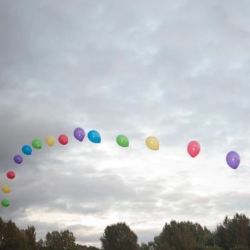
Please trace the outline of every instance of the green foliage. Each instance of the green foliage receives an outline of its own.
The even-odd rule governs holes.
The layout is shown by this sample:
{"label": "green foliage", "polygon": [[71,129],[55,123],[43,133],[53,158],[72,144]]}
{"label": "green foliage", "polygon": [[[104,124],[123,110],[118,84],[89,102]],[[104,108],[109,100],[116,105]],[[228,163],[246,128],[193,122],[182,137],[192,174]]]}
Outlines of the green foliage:
{"label": "green foliage", "polygon": [[139,249],[142,250],[155,250],[156,248],[154,247],[156,247],[154,242],[149,242],[148,244],[142,243]]}
{"label": "green foliage", "polygon": [[21,230],[11,221],[5,222],[0,218],[0,250],[101,250],[94,247],[88,247],[75,244],[75,238],[72,232],[70,232],[67,230],[59,232],[54,230],[52,233],[47,233],[45,240],[40,240],[36,243],[36,235],[35,228],[32,226],[28,227],[27,229]]}
{"label": "green foliage", "polygon": [[216,244],[226,250],[245,250],[250,249],[250,231],[249,220],[245,215],[237,214],[231,219],[227,217],[226,216],[223,222],[223,223],[218,226],[215,232],[215,240]]}
{"label": "green foliage", "polygon": [[77,245],[76,248],[78,250],[101,250],[97,248],[92,246],[86,247],[88,246]]}
{"label": "green foliage", "polygon": [[155,242],[149,242],[148,244],[142,243],[139,249],[142,250],[155,250],[156,249],[156,245]]}
{"label": "green foliage", "polygon": [[171,221],[170,224],[166,224],[163,229],[162,233],[157,237],[155,237],[155,250],[167,250],[165,249],[173,250],[196,250],[203,249],[209,242],[209,238],[211,237],[211,233],[207,229],[202,227],[198,224],[194,224],[190,222],[182,222],[178,223],[175,221]]}
{"label": "green foliage", "polygon": [[36,244],[36,250],[45,250],[45,243],[41,238]]}
{"label": "green foliage", "polygon": [[231,250],[248,250],[250,249],[246,246],[242,246],[238,245],[238,246],[233,247],[235,248],[231,248]]}
{"label": "green foliage", "polygon": [[47,250],[76,250],[75,238],[72,232],[70,232],[67,230],[59,232],[58,231],[54,231],[51,233],[47,233],[46,237],[45,248]]}
{"label": "green foliage", "polygon": [[27,245],[28,245],[28,249],[36,249],[36,236],[35,227],[33,226],[29,226],[27,229],[23,230],[21,230],[21,231],[26,239]]}
{"label": "green foliage", "polygon": [[222,247],[214,246],[208,246],[210,247],[205,247],[204,250],[225,250],[221,248]]}
{"label": "green foliage", "polygon": [[35,228],[33,227],[28,227],[28,229],[24,230],[19,230],[15,224],[16,223],[10,222],[12,221],[4,222],[1,218],[0,220],[0,250],[36,250],[35,232]]}
{"label": "green foliage", "polygon": [[[146,244],[144,242],[140,247],[137,243],[137,235],[124,223],[120,223],[107,226],[101,239],[102,247],[103,250],[250,250],[250,220],[244,215],[240,214],[236,214],[232,219],[225,217],[224,221],[218,225],[215,231],[211,232],[206,228],[196,223],[188,222],[179,222],[173,221],[166,223],[161,233],[153,241]],[[25,229],[20,229],[11,221],[4,222],[0,217],[0,250],[101,250],[92,246],[83,246],[75,243],[75,238],[72,232],[67,230],[63,231],[55,231],[47,233],[45,240],[40,240],[36,243],[36,231],[34,227],[30,226]]]}
{"label": "green foliage", "polygon": [[139,247],[137,243],[137,238],[136,234],[132,231],[130,229],[125,223],[119,223],[106,227],[106,228],[104,232],[102,239],[101,237],[102,246],[104,250],[137,250],[140,248]]}
{"label": "green foliage", "polygon": [[147,244],[143,243],[142,245],[141,243],[140,250],[149,250],[149,246]]}

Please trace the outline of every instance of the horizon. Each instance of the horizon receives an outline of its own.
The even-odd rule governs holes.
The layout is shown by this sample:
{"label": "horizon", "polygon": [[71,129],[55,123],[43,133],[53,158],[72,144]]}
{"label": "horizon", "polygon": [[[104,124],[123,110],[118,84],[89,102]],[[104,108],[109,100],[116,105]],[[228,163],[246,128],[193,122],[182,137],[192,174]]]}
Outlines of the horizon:
{"label": "horizon", "polygon": [[[151,236],[152,237],[152,241],[146,242],[141,242],[138,237],[138,243],[139,245],[144,244],[149,244],[149,243],[154,241],[155,238],[159,236],[162,232],[166,225],[171,225],[172,222],[176,222],[177,224],[182,223],[189,223],[196,224],[200,225],[203,229],[207,229],[208,230],[212,233],[214,233],[216,232],[216,228],[212,229],[205,226],[207,225],[202,225],[198,222],[188,220],[186,221],[177,221],[173,219],[168,222],[165,222],[162,228],[159,233],[156,234]],[[237,213],[231,216],[227,215],[224,216],[223,221],[217,223],[216,227],[218,226],[222,226],[225,219],[233,220],[237,215],[241,216],[245,216],[247,215]],[[44,237],[38,238],[36,234],[36,241],[45,240],[48,233],[57,232],[61,232],[69,230],[66,228],[62,229],[55,229],[52,231],[48,231]],[[124,223],[125,225],[129,227],[131,231],[135,233],[137,235],[135,231],[125,222],[117,222],[115,223],[110,225],[106,225],[105,229],[107,229],[108,228],[106,227],[115,226],[118,224]],[[102,236],[103,238],[104,233],[104,231],[100,236],[98,240],[99,240],[99,243],[95,243],[93,246],[97,247],[101,247],[101,243],[100,240]],[[87,244],[84,242],[78,242],[76,238],[76,244],[91,246],[91,245],[92,244]],[[19,228],[20,230],[24,230],[28,228],[28,227],[32,227],[34,225],[27,225],[27,228]],[[16,222],[10,219],[9,222],[10,221],[14,223]],[[9,221],[4,221],[4,222],[8,222]],[[2,219],[1,216],[0,219]]]}

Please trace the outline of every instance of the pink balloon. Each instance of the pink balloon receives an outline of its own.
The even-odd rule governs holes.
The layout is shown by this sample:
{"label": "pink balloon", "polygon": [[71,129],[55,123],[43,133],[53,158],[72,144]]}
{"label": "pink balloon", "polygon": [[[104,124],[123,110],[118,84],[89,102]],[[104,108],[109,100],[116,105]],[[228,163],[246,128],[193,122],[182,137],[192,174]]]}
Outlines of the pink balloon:
{"label": "pink balloon", "polygon": [[196,141],[190,141],[187,147],[187,150],[190,156],[194,158],[195,157],[200,153],[200,144]]}

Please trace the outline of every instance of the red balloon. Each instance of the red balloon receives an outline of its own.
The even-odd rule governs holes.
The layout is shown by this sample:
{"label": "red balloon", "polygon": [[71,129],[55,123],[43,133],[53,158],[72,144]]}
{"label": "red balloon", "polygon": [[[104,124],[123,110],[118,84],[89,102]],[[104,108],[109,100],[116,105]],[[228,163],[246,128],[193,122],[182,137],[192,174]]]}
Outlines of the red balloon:
{"label": "red balloon", "polygon": [[199,154],[200,150],[200,144],[196,141],[193,141],[189,142],[189,143],[187,147],[187,150],[190,156],[194,158],[195,157]]}
{"label": "red balloon", "polygon": [[60,144],[64,145],[68,144],[68,137],[65,135],[63,134],[59,136],[58,140]]}
{"label": "red balloon", "polygon": [[10,179],[14,179],[15,177],[15,172],[13,171],[8,171],[6,174],[7,178]]}

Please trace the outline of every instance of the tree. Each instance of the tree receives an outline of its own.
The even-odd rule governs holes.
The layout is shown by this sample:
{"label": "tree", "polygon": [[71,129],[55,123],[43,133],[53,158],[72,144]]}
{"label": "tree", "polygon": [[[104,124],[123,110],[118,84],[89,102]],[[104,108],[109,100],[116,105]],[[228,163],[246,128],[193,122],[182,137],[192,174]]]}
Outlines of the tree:
{"label": "tree", "polygon": [[27,229],[23,230],[20,231],[24,234],[24,236],[26,239],[28,249],[35,250],[36,250],[36,236],[35,227],[33,226],[29,226]]}
{"label": "tree", "polygon": [[86,247],[88,246],[84,246],[77,244],[76,249],[77,250],[99,250],[101,249],[92,246]]}
{"label": "tree", "polygon": [[140,250],[155,250],[156,248],[156,246],[154,242],[149,242],[148,244],[142,243],[140,247]]}
{"label": "tree", "polygon": [[235,247],[231,249],[234,250],[248,250],[250,249],[246,246],[242,246],[238,245],[239,246],[235,246]]}
{"label": "tree", "polygon": [[45,242],[41,239],[36,243],[36,250],[46,250]]}
{"label": "tree", "polygon": [[0,235],[1,233],[0,240],[1,238],[0,246],[0,250],[4,250],[19,249],[22,247],[23,243],[24,242],[20,242],[21,238],[20,232],[19,231],[15,224],[13,222],[9,221],[5,223],[5,222],[1,220],[1,227]]}
{"label": "tree", "polygon": [[1,218],[0,220],[0,250],[14,250],[12,249],[19,250],[36,250],[35,233],[35,228],[33,227],[29,227],[29,228],[25,230],[20,230],[12,221],[4,222]]}
{"label": "tree", "polygon": [[250,233],[249,220],[245,215],[237,214],[231,219],[230,219],[226,216],[222,224],[220,224],[217,228],[215,232],[215,240],[216,244],[226,250],[242,249],[246,249],[250,248]]}
{"label": "tree", "polygon": [[130,229],[125,223],[117,223],[119,224],[114,224],[110,226],[106,227],[102,239],[101,237],[102,248],[105,250],[137,250],[140,248],[139,247],[137,243],[137,238],[136,234],[132,231]]}
{"label": "tree", "polygon": [[47,233],[45,241],[40,239],[37,243],[36,240],[36,232],[35,227],[31,226],[25,229],[19,229],[14,222],[10,221],[6,222],[0,218],[0,250],[101,250],[93,246],[86,247],[88,246],[75,245],[75,238],[73,234],[67,230],[59,232],[55,231],[51,233]]}
{"label": "tree", "polygon": [[176,221],[171,221],[169,225],[166,223],[161,234],[157,237],[155,237],[155,250],[198,250],[202,249],[210,244],[211,238],[211,232],[205,228],[202,228],[199,224],[195,224],[190,222],[181,222],[177,223]]}
{"label": "tree", "polygon": [[45,242],[46,250],[76,250],[75,239],[73,233],[67,230],[59,232],[58,231],[54,231],[51,233],[47,233]]}
{"label": "tree", "polygon": [[221,248],[222,247],[214,246],[208,246],[210,247],[205,247],[204,250],[225,250]]}

